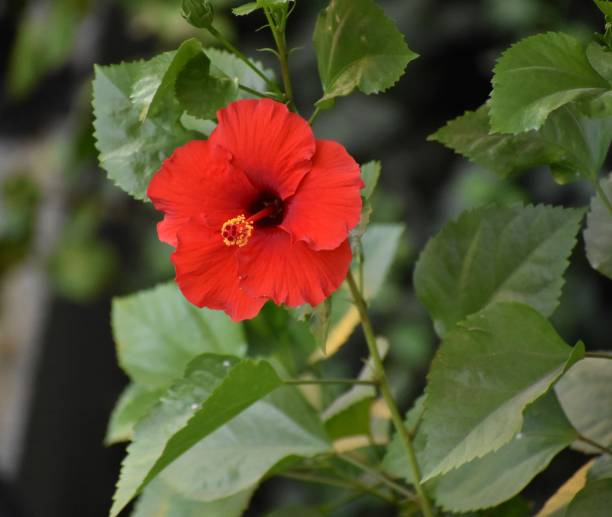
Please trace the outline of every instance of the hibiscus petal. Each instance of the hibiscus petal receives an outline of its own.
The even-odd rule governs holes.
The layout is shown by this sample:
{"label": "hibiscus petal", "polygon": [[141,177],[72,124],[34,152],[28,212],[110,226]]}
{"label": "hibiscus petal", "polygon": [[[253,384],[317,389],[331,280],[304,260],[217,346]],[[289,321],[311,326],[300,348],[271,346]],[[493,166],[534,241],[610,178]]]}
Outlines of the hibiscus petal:
{"label": "hibiscus petal", "polygon": [[262,192],[268,192],[285,199],[294,193],[303,177],[311,169],[311,159],[315,152],[316,143],[311,128],[304,119],[290,112],[284,104],[267,99],[260,100],[243,100],[235,102],[218,112],[219,124],[211,135],[209,140],[231,152],[234,164],[245,172],[254,186]]}
{"label": "hibiscus petal", "polygon": [[184,296],[194,305],[225,311],[235,322],[252,318],[257,315],[267,300],[250,296],[240,288],[236,256],[236,247],[228,247],[223,243],[220,233],[212,231],[208,227],[191,221],[181,228],[178,237],[178,246],[172,257],[176,272],[176,281]]}
{"label": "hibiscus petal", "polygon": [[228,219],[246,211],[257,197],[257,193],[245,175],[231,165],[231,155],[223,149],[202,140],[196,140],[179,147],[163,164],[150,183],[147,194],[157,209],[165,213],[164,219],[158,226],[159,239],[173,246],[177,246],[177,233],[190,219],[204,214],[207,222],[214,228],[220,227]]}
{"label": "hibiscus petal", "polygon": [[352,258],[350,246],[347,239],[336,249],[331,250],[315,251],[302,241],[294,241],[290,234],[279,228],[256,228],[247,246],[239,249],[237,253],[241,287],[252,296],[271,298],[277,304],[283,303],[292,307],[307,303],[314,306],[319,304],[340,286],[347,274]]}
{"label": "hibiscus petal", "polygon": [[317,149],[313,161],[312,170],[304,177],[295,194],[286,203],[286,214],[281,226],[292,234],[295,239],[305,241],[313,250],[335,249],[347,238],[348,232],[359,223],[362,206],[362,201],[360,191],[363,186],[358,165],[341,144],[331,141],[317,141]]}

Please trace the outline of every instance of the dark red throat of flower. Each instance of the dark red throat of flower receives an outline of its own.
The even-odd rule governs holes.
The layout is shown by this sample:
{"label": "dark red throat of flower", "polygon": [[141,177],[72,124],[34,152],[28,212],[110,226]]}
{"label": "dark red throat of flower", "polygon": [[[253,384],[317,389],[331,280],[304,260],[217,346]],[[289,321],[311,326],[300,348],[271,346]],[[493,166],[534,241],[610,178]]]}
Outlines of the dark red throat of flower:
{"label": "dark red throat of flower", "polygon": [[242,247],[247,244],[256,227],[274,226],[281,222],[284,215],[284,210],[282,201],[274,196],[270,198],[265,198],[255,205],[255,213],[247,218],[245,214],[241,214],[228,220],[222,225],[221,234],[223,241],[226,246],[235,246]]}

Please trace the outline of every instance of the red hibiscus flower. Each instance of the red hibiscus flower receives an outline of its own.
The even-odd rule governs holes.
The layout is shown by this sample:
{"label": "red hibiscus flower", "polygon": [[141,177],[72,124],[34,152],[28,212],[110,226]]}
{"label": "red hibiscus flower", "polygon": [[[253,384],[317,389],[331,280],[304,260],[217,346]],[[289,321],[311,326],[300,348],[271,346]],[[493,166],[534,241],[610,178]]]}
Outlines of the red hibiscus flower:
{"label": "red hibiscus flower", "polygon": [[148,195],[156,208],[166,215],[158,226],[159,239],[177,248],[171,257],[176,270],[176,280],[185,297],[197,306],[223,310],[236,321],[254,317],[268,300],[294,307],[307,303],[315,307],[338,288],[346,276],[352,256],[347,233],[359,223],[362,203],[359,191],[363,186],[358,165],[340,144],[332,141],[316,140],[307,122],[280,103],[269,100],[244,100],[235,102],[218,113],[218,126],[207,141],[192,141],[177,149],[154,176],[148,189]]}

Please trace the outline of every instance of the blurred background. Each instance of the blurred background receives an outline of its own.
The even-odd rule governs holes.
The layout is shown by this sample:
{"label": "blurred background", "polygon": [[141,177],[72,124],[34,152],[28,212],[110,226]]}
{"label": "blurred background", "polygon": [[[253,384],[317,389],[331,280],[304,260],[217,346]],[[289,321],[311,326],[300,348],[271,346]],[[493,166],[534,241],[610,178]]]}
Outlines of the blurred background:
{"label": "blurred background", "polygon": [[[181,41],[194,35],[206,39],[180,17],[180,0],[0,0],[0,517],[101,517],[107,514],[124,447],[103,447],[105,428],[112,406],[127,380],[117,365],[109,324],[110,299],[172,278],[168,248],[157,241],[154,225],[158,217],[149,205],[136,202],[111,184],[97,166],[91,126],[90,85],[94,63],[106,64],[149,57],[160,51],[175,49]],[[318,137],[340,140],[360,162],[381,159],[384,173],[375,200],[374,221],[404,221],[408,229],[390,279],[373,307],[377,330],[391,339],[390,376],[404,409],[423,389],[425,373],[437,343],[429,320],[412,292],[411,279],[413,264],[427,239],[463,209],[495,200],[587,205],[590,187],[582,185],[558,186],[543,169],[505,183],[425,138],[448,120],[480,105],[488,97],[493,61],[509,44],[526,35],[547,30],[563,30],[585,38],[602,28],[602,15],[586,0],[379,0],[422,58],[409,65],[407,74],[390,93],[378,96],[353,95],[319,117],[315,127]],[[609,347],[607,330],[612,299],[610,284],[588,268],[580,242],[568,274],[561,307],[553,320],[569,343],[581,338],[593,349]],[[310,40],[316,15],[325,0],[300,0],[290,22],[289,42],[296,48],[291,62],[299,107],[307,116],[321,92]],[[217,0],[218,27],[251,56],[275,67],[270,55],[255,50],[270,45],[267,31],[254,32],[264,22],[257,14],[237,19],[228,10],[242,1]],[[283,481],[266,482],[251,504],[250,515],[263,515],[280,504],[321,499],[321,489]],[[566,450],[526,492],[529,499],[540,505],[579,463],[577,454]],[[328,367],[346,376],[358,372],[365,351],[358,331]],[[366,506],[355,506],[348,515],[385,515]]]}

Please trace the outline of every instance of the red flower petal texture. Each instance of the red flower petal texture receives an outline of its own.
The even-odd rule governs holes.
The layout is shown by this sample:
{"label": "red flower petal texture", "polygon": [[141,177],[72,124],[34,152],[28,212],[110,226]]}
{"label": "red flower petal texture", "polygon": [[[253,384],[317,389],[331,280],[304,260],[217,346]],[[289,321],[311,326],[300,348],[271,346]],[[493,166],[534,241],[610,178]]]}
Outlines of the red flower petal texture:
{"label": "red flower petal texture", "polygon": [[255,317],[268,300],[293,307],[304,304],[317,305],[336,290],[345,279],[352,257],[347,235],[359,222],[362,205],[360,191],[363,186],[358,165],[340,144],[329,141],[317,141],[305,120],[289,111],[284,104],[265,99],[236,101],[218,113],[219,124],[208,141],[193,141],[177,149],[154,176],[149,186],[148,195],[156,208],[165,214],[158,226],[159,239],[177,248],[172,257],[176,272],[176,280],[185,297],[195,305],[224,311],[236,321]]}

